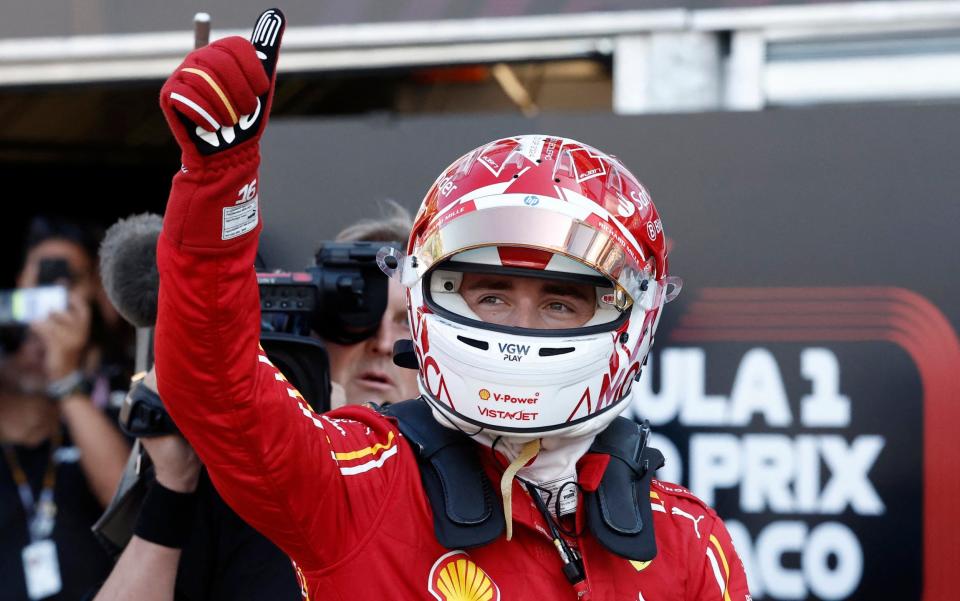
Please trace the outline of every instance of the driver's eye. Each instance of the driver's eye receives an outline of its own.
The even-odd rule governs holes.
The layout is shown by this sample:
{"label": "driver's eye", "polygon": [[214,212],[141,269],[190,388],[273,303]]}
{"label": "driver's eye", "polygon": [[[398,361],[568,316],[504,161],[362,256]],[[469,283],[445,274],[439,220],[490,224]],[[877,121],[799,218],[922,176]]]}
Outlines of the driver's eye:
{"label": "driver's eye", "polygon": [[566,305],[560,302],[555,302],[547,304],[548,310],[559,312],[569,312],[573,310]]}
{"label": "driver's eye", "polygon": [[483,304],[488,304],[493,305],[498,304],[502,304],[503,300],[498,297],[494,296],[482,296],[478,301],[478,303]]}

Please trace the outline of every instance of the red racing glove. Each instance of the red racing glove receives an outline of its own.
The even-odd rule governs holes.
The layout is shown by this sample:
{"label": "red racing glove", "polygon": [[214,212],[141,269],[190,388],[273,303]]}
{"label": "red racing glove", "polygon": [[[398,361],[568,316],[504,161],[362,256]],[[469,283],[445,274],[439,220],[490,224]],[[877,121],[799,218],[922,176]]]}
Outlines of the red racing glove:
{"label": "red racing glove", "polygon": [[176,245],[202,251],[226,248],[260,230],[257,173],[259,162],[259,140],[266,126],[273,96],[279,50],[285,26],[285,16],[277,9],[269,9],[259,17],[249,42],[238,36],[218,40],[189,54],[161,89],[160,104],[169,126],[181,149],[182,168],[174,179],[164,223],[164,235]]}

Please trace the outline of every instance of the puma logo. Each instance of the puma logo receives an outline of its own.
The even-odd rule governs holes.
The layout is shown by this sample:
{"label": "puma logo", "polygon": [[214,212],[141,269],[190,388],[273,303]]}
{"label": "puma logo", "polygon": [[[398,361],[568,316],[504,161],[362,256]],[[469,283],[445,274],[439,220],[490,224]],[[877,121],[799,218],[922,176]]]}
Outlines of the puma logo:
{"label": "puma logo", "polygon": [[670,509],[672,514],[687,518],[693,522],[696,534],[698,539],[702,538],[701,537],[698,528],[699,521],[703,519],[706,516],[702,515],[696,518],[692,515],[680,509],[674,507]]}

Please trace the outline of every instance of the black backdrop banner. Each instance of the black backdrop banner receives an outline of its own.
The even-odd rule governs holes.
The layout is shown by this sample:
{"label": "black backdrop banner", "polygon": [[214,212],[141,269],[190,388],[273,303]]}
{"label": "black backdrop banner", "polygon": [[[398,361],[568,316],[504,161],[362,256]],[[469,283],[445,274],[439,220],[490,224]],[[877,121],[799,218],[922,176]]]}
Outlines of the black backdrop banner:
{"label": "black backdrop banner", "polygon": [[494,137],[522,133],[550,133],[572,137],[618,155],[650,189],[671,242],[670,271],[686,280],[682,295],[666,309],[655,348],[630,410],[635,417],[649,419],[668,462],[659,476],[685,485],[714,505],[728,523],[758,599],[953,599],[954,566],[960,565],[960,524],[952,507],[960,498],[960,379],[960,301],[958,226],[960,222],[960,105],[886,107],[843,107],[740,113],[629,117],[606,115],[549,115],[530,120],[510,116],[335,120],[276,120],[266,135],[261,176],[264,218],[263,258],[272,267],[303,268],[317,242],[358,217],[375,214],[375,200],[390,196],[413,210],[435,177],[457,156]]}

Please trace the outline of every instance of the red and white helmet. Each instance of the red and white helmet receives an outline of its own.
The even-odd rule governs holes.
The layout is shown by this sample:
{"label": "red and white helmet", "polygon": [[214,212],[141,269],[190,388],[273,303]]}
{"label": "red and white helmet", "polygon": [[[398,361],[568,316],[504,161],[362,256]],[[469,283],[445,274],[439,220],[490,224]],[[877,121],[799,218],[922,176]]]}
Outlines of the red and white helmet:
{"label": "red and white helmet", "polygon": [[[408,288],[408,304],[413,341],[419,364],[421,392],[438,414],[469,433],[482,431],[511,437],[574,436],[598,432],[628,405],[632,386],[650,349],[663,305],[679,291],[679,280],[668,278],[665,241],[660,219],[647,191],[618,159],[572,139],[541,135],[527,135],[496,140],[465,154],[445,170],[430,188],[416,217],[406,253],[384,247],[379,258],[381,268]],[[539,330],[502,326],[481,321],[457,292],[463,271],[482,271],[590,282],[597,288],[597,304],[594,316],[580,328],[560,330]]]}

